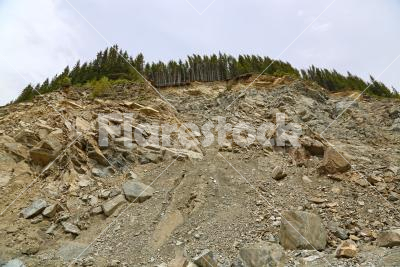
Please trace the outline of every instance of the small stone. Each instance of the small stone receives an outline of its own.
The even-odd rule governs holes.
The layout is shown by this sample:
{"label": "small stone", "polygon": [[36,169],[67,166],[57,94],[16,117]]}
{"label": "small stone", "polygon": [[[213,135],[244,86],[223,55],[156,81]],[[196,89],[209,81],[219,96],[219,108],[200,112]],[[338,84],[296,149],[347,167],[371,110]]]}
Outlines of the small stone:
{"label": "small stone", "polygon": [[360,239],[360,238],[354,235],[350,235],[349,238],[354,241],[359,241]]}
{"label": "small stone", "polygon": [[32,219],[31,222],[33,224],[37,224],[43,221],[43,216],[42,215],[38,215],[38,216]]}
{"label": "small stone", "polygon": [[276,166],[272,172],[272,178],[276,180],[280,180],[286,177],[287,175],[284,171],[281,166],[277,166],[277,168]]}
{"label": "small stone", "polygon": [[123,195],[119,195],[114,198],[107,201],[108,202],[103,203],[102,207],[103,211],[106,216],[111,216],[117,208],[121,205],[126,202],[125,198]]}
{"label": "small stone", "polygon": [[354,241],[350,240],[345,240],[337,248],[335,253],[336,257],[341,258],[339,257],[350,258],[355,257],[357,253],[357,246]]}
{"label": "small stone", "polygon": [[132,171],[131,171],[127,173],[126,178],[129,179],[138,181],[140,180],[137,174]]}
{"label": "small stone", "polygon": [[317,204],[321,204],[325,202],[326,202],[326,200],[321,198],[316,197],[312,197],[308,199],[309,201]]}
{"label": "small stone", "polygon": [[61,206],[57,204],[52,204],[54,205],[51,205],[47,207],[43,210],[42,215],[49,218],[53,217],[57,212],[57,211],[62,210]]}
{"label": "small stone", "polygon": [[193,259],[194,264],[195,264],[200,267],[217,267],[218,265],[217,261],[213,259],[213,253],[209,250],[204,250],[201,254]]}
{"label": "small stone", "polygon": [[53,223],[54,224],[51,224],[49,228],[46,230],[46,234],[53,235],[55,230],[57,229],[58,225]]}
{"label": "small stone", "polygon": [[24,208],[21,212],[21,215],[24,217],[22,218],[28,219],[33,217],[41,213],[47,206],[47,204],[45,200],[40,199],[32,202],[32,204],[28,207]]}
{"label": "small stone", "polygon": [[63,227],[65,232],[68,233],[70,233],[74,235],[79,235],[80,233],[80,229],[75,225],[71,223],[67,222],[63,222],[61,223]]}
{"label": "small stone", "polygon": [[342,240],[347,240],[349,236],[349,232],[347,230],[340,227],[339,227],[337,223],[330,223],[328,229],[329,227],[330,233],[331,231],[334,235]]}
{"label": "small stone", "polygon": [[367,177],[367,181],[373,185],[374,185],[379,182],[383,182],[383,179],[381,177],[375,176],[372,175],[372,176]]}
{"label": "small stone", "polygon": [[93,215],[98,215],[102,213],[103,213],[103,211],[102,207],[98,206],[98,207],[93,208],[90,213]]}
{"label": "small stone", "polygon": [[111,191],[110,193],[110,190],[101,190],[101,191],[98,196],[103,199],[108,199],[110,195]]}
{"label": "small stone", "polygon": [[358,179],[354,182],[357,184],[363,187],[365,187],[369,186],[369,184],[365,179],[361,178],[359,179]]}
{"label": "small stone", "polygon": [[128,180],[122,187],[124,193],[127,200],[131,202],[135,201],[140,203],[143,202],[148,199],[152,196],[154,192],[153,188],[142,183],[137,181],[132,180]]}
{"label": "small stone", "polygon": [[312,180],[307,176],[303,176],[302,179],[303,182],[306,183],[312,183]]}
{"label": "small stone", "polygon": [[396,201],[400,199],[400,195],[398,193],[394,192],[390,192],[389,197],[388,195],[388,200],[391,201]]}

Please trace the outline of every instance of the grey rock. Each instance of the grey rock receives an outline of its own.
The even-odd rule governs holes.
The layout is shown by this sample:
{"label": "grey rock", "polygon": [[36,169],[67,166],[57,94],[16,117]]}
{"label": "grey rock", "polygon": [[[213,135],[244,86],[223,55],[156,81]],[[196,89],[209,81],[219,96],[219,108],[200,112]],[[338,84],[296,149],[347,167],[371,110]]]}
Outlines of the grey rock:
{"label": "grey rock", "polygon": [[47,234],[51,235],[55,233],[53,232],[57,229],[58,225],[53,223],[54,224],[51,224],[49,228],[46,230],[46,234]]}
{"label": "grey rock", "polygon": [[399,246],[400,244],[400,229],[394,229],[392,230],[384,231],[380,233],[379,234],[377,240],[377,245],[381,247],[390,247]]}
{"label": "grey rock", "polygon": [[210,250],[204,250],[201,254],[193,259],[194,264],[195,264],[200,267],[217,267],[218,265],[217,261],[214,259],[213,254]]}
{"label": "grey rock", "polygon": [[391,201],[396,201],[400,199],[400,194],[399,194],[395,192],[390,192],[389,197],[388,195],[388,200]]}
{"label": "grey rock", "polygon": [[313,249],[322,250],[325,248],[327,240],[327,234],[321,219],[318,215],[311,213],[300,211],[287,211],[282,213],[282,223],[280,229],[280,242],[282,246],[286,249]]}
{"label": "grey rock", "polygon": [[144,154],[139,157],[139,163],[141,164],[156,163],[156,164],[162,161],[162,156],[159,154],[149,152]]}
{"label": "grey rock", "polygon": [[25,208],[21,211],[21,216],[22,214],[23,218],[28,219],[40,214],[47,206],[47,204],[45,200],[39,199],[34,201],[33,201],[30,206]]}
{"label": "grey rock", "polygon": [[128,180],[122,187],[124,193],[127,200],[131,202],[135,201],[136,202],[143,202],[148,199],[152,196],[154,192],[153,188],[142,183],[137,181],[132,180]]}
{"label": "grey rock", "polygon": [[137,174],[131,171],[127,173],[126,178],[129,179],[138,181],[140,180]]}
{"label": "grey rock", "polygon": [[94,215],[98,215],[102,213],[103,213],[103,211],[102,207],[98,206],[99,207],[96,207],[91,210],[91,214]]}
{"label": "grey rock", "polygon": [[107,216],[111,216],[119,206],[126,202],[126,200],[124,196],[123,195],[119,195],[109,200],[102,204],[102,208],[105,215]]}
{"label": "grey rock", "polygon": [[43,210],[42,215],[49,218],[53,217],[57,212],[57,211],[61,210],[61,206],[57,205],[59,204],[54,204],[52,205],[51,205],[47,207]]}
{"label": "grey rock", "polygon": [[92,171],[92,175],[95,177],[103,178],[107,176],[107,173],[99,168],[93,168]]}
{"label": "grey rock", "polygon": [[283,247],[276,243],[266,242],[260,242],[262,243],[253,244],[245,247],[240,250],[240,256],[243,262],[245,267],[251,267],[284,266],[285,260],[285,253]]}
{"label": "grey rock", "polygon": [[14,260],[11,260],[4,265],[1,266],[5,267],[24,267],[26,266],[21,260],[17,259],[12,259]]}
{"label": "grey rock", "polygon": [[334,234],[334,235],[342,240],[347,240],[349,235],[349,232],[345,229],[342,228],[337,225],[337,223],[330,223],[328,229],[329,227],[329,231]]}
{"label": "grey rock", "polygon": [[70,233],[75,235],[79,235],[80,233],[80,229],[75,225],[71,223],[67,222],[63,222],[61,223],[63,227],[65,232]]}

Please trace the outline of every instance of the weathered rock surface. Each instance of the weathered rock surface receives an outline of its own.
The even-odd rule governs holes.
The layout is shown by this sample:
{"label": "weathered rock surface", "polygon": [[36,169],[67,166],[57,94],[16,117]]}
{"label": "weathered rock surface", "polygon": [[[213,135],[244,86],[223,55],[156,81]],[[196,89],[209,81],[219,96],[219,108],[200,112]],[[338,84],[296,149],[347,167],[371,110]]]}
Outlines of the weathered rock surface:
{"label": "weathered rock surface", "polygon": [[130,180],[123,184],[122,188],[124,193],[127,200],[131,202],[135,201],[136,202],[143,202],[148,199],[152,196],[154,192],[153,188],[142,183],[134,180]]}
{"label": "weathered rock surface", "polygon": [[119,195],[109,200],[102,204],[102,208],[105,215],[107,216],[111,216],[119,206],[126,202],[126,200],[124,196],[123,195]]}
{"label": "weathered rock surface", "polygon": [[200,267],[217,267],[218,265],[218,264],[215,259],[214,260],[213,253],[209,250],[204,250],[201,254],[193,259],[194,264]]}
{"label": "weathered rock surface", "polygon": [[47,206],[47,204],[45,200],[39,199],[32,202],[31,205],[25,208],[21,211],[21,216],[22,214],[23,218],[28,219],[40,214]]}
{"label": "weathered rock surface", "polygon": [[342,155],[333,148],[332,147],[328,147],[325,151],[323,160],[322,164],[320,168],[321,171],[326,172],[330,174],[334,174],[336,173],[349,171],[351,167],[349,163],[344,159]]}
{"label": "weathered rock surface", "polygon": [[287,211],[282,213],[282,222],[280,230],[280,242],[282,246],[286,249],[314,249],[321,250],[325,248],[327,240],[327,236],[326,231],[321,219],[318,215],[306,212],[300,211]]}
{"label": "weathered rock surface", "polygon": [[63,227],[65,232],[68,233],[70,233],[74,235],[79,235],[80,233],[80,229],[75,225],[71,223],[67,222],[63,222],[61,223]]}
{"label": "weathered rock surface", "polygon": [[273,169],[272,174],[272,178],[276,180],[280,180],[286,177],[287,175],[281,166],[277,166]]}
{"label": "weathered rock surface", "polygon": [[285,253],[283,247],[276,243],[265,242],[253,244],[240,249],[240,256],[243,262],[245,267],[263,267],[272,266],[270,267],[285,266]]}
{"label": "weathered rock surface", "polygon": [[358,251],[357,246],[355,242],[351,240],[345,240],[339,245],[335,252],[336,257],[338,257],[351,258],[356,256]]}
{"label": "weathered rock surface", "polygon": [[400,246],[400,229],[395,229],[393,230],[389,230],[379,233],[377,240],[377,245],[383,247],[389,247]]}

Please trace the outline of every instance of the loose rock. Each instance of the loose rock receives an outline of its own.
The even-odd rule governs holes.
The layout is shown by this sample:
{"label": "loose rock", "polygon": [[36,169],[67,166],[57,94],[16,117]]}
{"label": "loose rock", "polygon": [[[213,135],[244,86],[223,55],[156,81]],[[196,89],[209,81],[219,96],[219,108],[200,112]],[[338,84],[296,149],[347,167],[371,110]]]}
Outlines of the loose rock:
{"label": "loose rock", "polygon": [[356,256],[357,252],[357,246],[355,242],[351,240],[345,240],[340,244],[336,250],[335,254],[337,258],[338,257],[351,258]]}
{"label": "loose rock", "polygon": [[28,219],[40,214],[47,206],[47,204],[45,200],[39,199],[32,202],[32,204],[28,207],[24,208],[21,212],[21,215],[24,217],[22,218]]}
{"label": "loose rock", "polygon": [[103,211],[106,216],[111,216],[117,208],[121,205],[126,202],[125,198],[123,195],[119,195],[114,198],[107,201],[108,202],[103,203],[102,207]]}
{"label": "loose rock", "polygon": [[282,246],[286,249],[314,249],[320,250],[324,249],[326,245],[327,235],[321,219],[318,215],[306,212],[300,211],[287,211],[282,213],[282,222],[280,230],[280,242]]}
{"label": "loose rock", "polygon": [[124,193],[127,200],[131,202],[133,201],[138,202],[143,202],[148,199],[152,196],[154,192],[153,188],[142,183],[134,180],[128,180],[122,187]]}
{"label": "loose rock", "polygon": [[240,250],[240,256],[243,262],[246,267],[253,267],[274,266],[284,266],[285,262],[285,253],[283,248],[279,244],[268,242],[263,242],[256,244],[250,245],[245,247]]}

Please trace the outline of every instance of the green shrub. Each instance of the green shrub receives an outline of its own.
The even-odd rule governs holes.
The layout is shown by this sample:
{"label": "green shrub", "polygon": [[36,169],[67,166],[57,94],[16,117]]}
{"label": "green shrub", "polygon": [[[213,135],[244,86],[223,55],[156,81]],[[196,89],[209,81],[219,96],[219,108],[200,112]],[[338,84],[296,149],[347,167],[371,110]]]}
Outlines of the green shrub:
{"label": "green shrub", "polygon": [[89,82],[87,86],[92,89],[92,96],[95,97],[104,96],[110,93],[112,84],[111,83],[107,77],[102,77],[100,80],[94,81]]}

